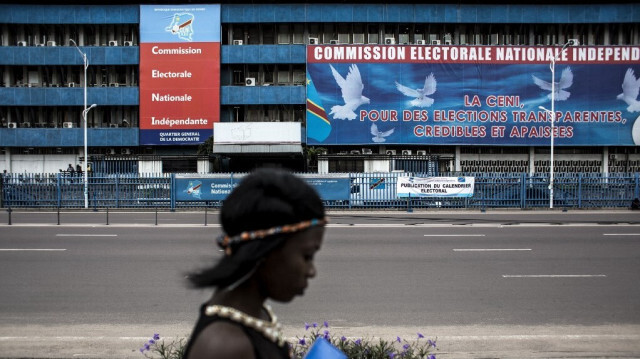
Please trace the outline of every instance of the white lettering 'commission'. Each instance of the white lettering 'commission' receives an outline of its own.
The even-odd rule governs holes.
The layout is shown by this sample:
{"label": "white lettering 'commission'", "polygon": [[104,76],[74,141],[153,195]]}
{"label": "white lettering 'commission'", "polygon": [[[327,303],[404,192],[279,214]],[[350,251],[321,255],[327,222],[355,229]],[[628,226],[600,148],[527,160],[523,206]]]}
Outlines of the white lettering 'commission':
{"label": "white lettering 'commission'", "polygon": [[202,54],[202,48],[191,48],[193,47],[184,48],[180,47],[176,48],[164,49],[157,46],[152,46],[152,53],[156,55],[181,55]]}
{"label": "white lettering 'commission'", "polygon": [[154,125],[170,126],[168,127],[187,125],[207,125],[209,124],[208,120],[204,118],[194,119],[190,118],[182,119],[171,119],[165,117],[161,119],[156,119],[155,117],[151,117],[151,124]]}

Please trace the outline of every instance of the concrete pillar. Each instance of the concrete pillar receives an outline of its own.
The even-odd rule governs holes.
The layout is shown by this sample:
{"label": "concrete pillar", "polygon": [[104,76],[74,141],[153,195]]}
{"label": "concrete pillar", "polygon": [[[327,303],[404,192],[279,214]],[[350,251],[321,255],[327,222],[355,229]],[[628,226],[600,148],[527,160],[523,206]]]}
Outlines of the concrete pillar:
{"label": "concrete pillar", "polygon": [[145,173],[162,173],[162,161],[160,160],[140,160],[139,163],[138,168],[138,172],[142,174]]}
{"label": "concrete pillar", "polygon": [[530,146],[529,149],[529,174],[532,175],[535,173],[535,148],[532,146]]}
{"label": "concrete pillar", "polygon": [[6,169],[8,173],[11,173],[12,172],[11,159],[11,148],[7,147],[5,147],[5,153],[4,157],[5,163],[5,169]]}
{"label": "concrete pillar", "polygon": [[609,160],[609,149],[606,145],[604,148],[603,146],[602,165],[601,172],[604,174],[608,174]]}
{"label": "concrete pillar", "polygon": [[535,38],[534,26],[530,24],[529,27],[529,39],[528,43],[531,47],[532,46],[536,45]]}
{"label": "concrete pillar", "polygon": [[323,160],[318,160],[318,173],[321,174],[325,174],[329,173],[328,168],[328,160],[326,159],[321,159]]}
{"label": "concrete pillar", "polygon": [[454,167],[454,171],[456,172],[460,172],[461,170],[461,159],[460,161],[461,153],[461,149],[459,145],[457,146],[455,146],[455,153],[454,160],[455,162]]}
{"label": "concrete pillar", "polygon": [[207,158],[205,159],[198,159],[197,162],[197,173],[210,173],[211,171],[210,164],[211,166],[209,159]]}

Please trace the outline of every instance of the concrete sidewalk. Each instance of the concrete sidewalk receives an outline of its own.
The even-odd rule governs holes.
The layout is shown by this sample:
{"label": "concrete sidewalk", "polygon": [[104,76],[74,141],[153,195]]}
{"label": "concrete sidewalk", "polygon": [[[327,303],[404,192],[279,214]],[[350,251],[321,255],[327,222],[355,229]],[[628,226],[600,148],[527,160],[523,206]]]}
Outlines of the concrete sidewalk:
{"label": "concrete sidewalk", "polygon": [[[419,331],[428,339],[436,340],[437,348],[433,353],[439,358],[500,358],[505,359],[530,358],[640,358],[640,325],[613,325],[591,327],[573,326],[458,326],[410,327],[329,327],[330,334],[337,337],[345,336],[352,341],[359,338],[376,340],[380,338],[392,342],[398,337],[411,341],[415,340]],[[76,325],[42,327],[38,326],[4,327],[0,324],[0,358],[52,358],[61,359],[92,358],[109,359],[142,358],[139,348],[157,332],[168,343],[187,337],[192,329],[191,324],[179,323],[173,325]],[[308,333],[302,328],[284,325],[285,334],[292,342]]]}

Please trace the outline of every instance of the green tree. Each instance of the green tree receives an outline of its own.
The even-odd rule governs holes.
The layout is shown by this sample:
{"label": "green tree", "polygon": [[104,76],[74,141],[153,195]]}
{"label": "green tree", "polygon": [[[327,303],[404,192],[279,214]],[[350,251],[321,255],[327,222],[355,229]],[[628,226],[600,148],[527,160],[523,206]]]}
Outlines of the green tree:
{"label": "green tree", "polygon": [[213,152],[213,135],[206,140],[206,141],[199,145],[197,152],[198,155],[211,155]]}
{"label": "green tree", "polygon": [[306,160],[307,170],[313,169],[317,170],[318,164],[318,156],[324,154],[328,153],[327,152],[326,148],[320,147],[305,147],[304,152]]}

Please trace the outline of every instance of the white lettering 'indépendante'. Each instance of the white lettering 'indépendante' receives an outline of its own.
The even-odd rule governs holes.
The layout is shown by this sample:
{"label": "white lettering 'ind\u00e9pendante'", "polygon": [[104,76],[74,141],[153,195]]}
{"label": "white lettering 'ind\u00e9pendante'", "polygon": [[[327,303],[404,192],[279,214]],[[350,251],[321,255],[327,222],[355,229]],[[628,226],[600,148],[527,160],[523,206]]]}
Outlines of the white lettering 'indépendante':
{"label": "white lettering 'ind\u00e9pendante'", "polygon": [[192,96],[187,94],[174,96],[166,94],[167,95],[161,95],[157,93],[152,93],[152,101],[157,102],[188,102],[192,101]]}
{"label": "white lettering 'ind\u00e9pendante'", "polygon": [[165,49],[158,46],[152,46],[152,53],[155,55],[187,55],[202,54],[202,48],[191,48],[193,47],[184,48],[180,47],[176,48]]}
{"label": "white lettering 'ind\u00e9pendante'", "polygon": [[190,78],[192,77],[192,73],[186,70],[181,72],[160,72],[159,70],[153,69],[152,72],[152,78]]}
{"label": "white lettering 'ind\u00e9pendante'", "polygon": [[161,125],[165,126],[167,125],[170,127],[181,125],[208,125],[209,123],[206,118],[200,118],[194,119],[190,118],[182,119],[173,119],[164,117],[161,119],[156,119],[155,117],[151,117],[151,125]]}

